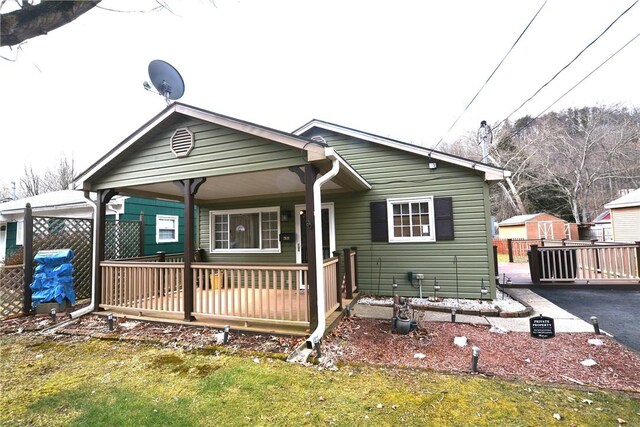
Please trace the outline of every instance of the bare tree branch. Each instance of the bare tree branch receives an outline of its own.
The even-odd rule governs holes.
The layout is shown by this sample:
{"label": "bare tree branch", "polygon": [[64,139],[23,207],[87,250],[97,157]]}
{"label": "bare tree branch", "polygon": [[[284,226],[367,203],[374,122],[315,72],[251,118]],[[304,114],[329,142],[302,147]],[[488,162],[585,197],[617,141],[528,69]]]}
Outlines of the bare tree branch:
{"label": "bare tree branch", "polygon": [[30,39],[47,33],[71,22],[97,5],[102,0],[85,0],[81,1],[44,1],[34,5],[27,3],[23,4],[22,8],[0,15],[0,46],[13,46]]}

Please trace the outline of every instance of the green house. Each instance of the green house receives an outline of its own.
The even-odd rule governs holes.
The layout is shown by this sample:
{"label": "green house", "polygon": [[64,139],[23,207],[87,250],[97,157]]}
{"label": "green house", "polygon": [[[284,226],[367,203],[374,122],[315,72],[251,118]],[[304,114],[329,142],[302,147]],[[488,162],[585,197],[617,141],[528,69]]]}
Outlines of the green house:
{"label": "green house", "polygon": [[[194,239],[185,239],[185,257],[161,273],[172,278],[159,280],[175,292],[175,299],[151,296],[133,308],[137,314],[217,322],[236,320],[246,326],[256,325],[300,327],[308,332],[323,326],[326,319],[342,307],[341,292],[392,296],[393,291],[406,296],[432,295],[434,280],[440,287],[439,296],[480,298],[482,286],[495,298],[495,279],[489,211],[489,185],[508,176],[508,172],[492,166],[315,119],[290,134],[179,103],[173,103],[79,176],[75,183],[79,189],[98,192],[100,204],[105,206],[115,194],[182,201],[186,228],[196,233]],[[125,266],[100,260],[104,279],[99,283],[97,307],[128,312],[132,301],[120,302],[109,294],[123,285],[121,273],[109,275]],[[153,287],[148,280],[136,279],[131,286]],[[197,208],[197,215],[193,223],[189,219]],[[311,341],[318,339],[313,331]]]}
{"label": "green house", "polygon": [[[106,207],[106,219],[113,224],[117,219],[121,224],[120,228],[112,227],[112,231],[125,228],[128,223],[137,230],[143,225],[143,236],[139,231],[135,231],[135,247],[132,252],[136,255],[152,255],[158,252],[172,253],[183,252],[184,238],[184,208],[182,202],[123,196],[113,198]],[[81,191],[71,190],[63,190],[0,203],[0,263],[22,250],[23,242],[23,225],[26,205],[30,204],[34,216],[46,218],[89,219],[93,218],[94,210]],[[124,239],[131,234],[121,233],[117,236],[111,236],[112,239]],[[93,200],[97,197],[94,192],[88,196]]]}

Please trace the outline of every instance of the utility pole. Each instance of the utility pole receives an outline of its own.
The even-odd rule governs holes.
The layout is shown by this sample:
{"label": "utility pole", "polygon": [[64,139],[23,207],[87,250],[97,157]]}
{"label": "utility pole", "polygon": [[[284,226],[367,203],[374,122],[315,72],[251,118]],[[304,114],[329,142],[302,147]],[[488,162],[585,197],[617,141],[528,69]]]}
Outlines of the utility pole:
{"label": "utility pole", "polygon": [[477,140],[478,144],[482,146],[482,157],[481,161],[486,164],[488,164],[488,148],[492,141],[493,136],[492,131],[486,120],[482,120],[477,135]]}

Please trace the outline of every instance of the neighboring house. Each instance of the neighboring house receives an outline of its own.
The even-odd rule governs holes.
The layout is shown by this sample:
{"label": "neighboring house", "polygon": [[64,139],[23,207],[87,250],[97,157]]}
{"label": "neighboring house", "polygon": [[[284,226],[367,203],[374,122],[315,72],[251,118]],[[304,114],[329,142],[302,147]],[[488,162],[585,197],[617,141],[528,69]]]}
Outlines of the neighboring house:
{"label": "neighboring house", "polygon": [[590,228],[589,229],[589,237],[592,239],[596,239],[600,241],[613,241],[613,231],[611,221],[611,214],[609,210],[605,210],[594,219]]}
{"label": "neighboring house", "polygon": [[59,191],[47,193],[25,198],[6,202],[0,204],[0,262],[4,262],[5,258],[10,256],[22,249],[23,241],[23,224],[25,207],[27,203],[31,204],[34,215],[67,218],[92,218],[93,211],[81,192],[72,190]]}
{"label": "neighboring house", "polygon": [[[495,298],[495,279],[489,199],[489,184],[503,179],[509,172],[489,165],[315,119],[290,134],[179,103],[173,103],[80,175],[74,182],[78,189],[97,192],[103,206],[113,194],[142,194],[160,199],[184,200],[185,213],[199,206],[197,221],[187,226],[184,263],[163,266],[181,279],[176,283],[179,302],[168,298],[150,310],[157,297],[143,297],[133,283],[131,302],[123,303],[109,296],[110,289],[128,285],[121,275],[111,277],[109,272],[130,267],[115,263],[101,263],[105,280],[98,278],[98,304],[102,308],[164,316],[182,314],[184,319],[243,319],[245,326],[257,320],[315,327],[314,312],[321,317],[336,308],[314,296],[337,275],[326,264],[334,251],[357,246],[358,291],[369,294],[418,296],[422,288],[425,297],[433,292],[434,278],[442,288],[438,295],[480,298],[483,283]],[[288,294],[282,301],[269,308],[260,298],[269,293],[275,298]],[[193,263],[192,250],[200,248],[206,253],[206,263]],[[310,318],[296,310],[305,302],[311,309]],[[309,288],[309,300],[302,300],[297,286]],[[199,232],[194,242],[189,239],[189,228]],[[142,280],[143,291],[150,282]],[[149,264],[148,272],[158,268]]]}
{"label": "neighboring house", "polygon": [[499,239],[546,239],[559,240],[563,239],[578,240],[578,229],[576,224],[570,223],[557,217],[544,213],[538,213],[534,214],[520,215],[510,218],[499,223]]}
{"label": "neighboring house", "polygon": [[[32,206],[33,216],[64,218],[91,219],[93,215],[93,208],[85,198],[83,192],[74,190],[62,190],[11,201],[0,204],[0,262],[22,249],[23,239],[23,224],[25,207],[28,202]],[[145,255],[154,254],[158,251],[173,252],[182,252],[183,228],[179,228],[182,221],[184,211],[182,203],[170,201],[149,200],[137,197],[115,197],[106,207],[107,218],[112,219],[139,221],[141,212],[145,213],[145,240],[144,251]],[[97,195],[93,193],[89,195],[94,201]]]}
{"label": "neighboring house", "polygon": [[184,208],[182,203],[174,201],[159,200],[137,197],[115,196],[108,205],[114,214],[107,214],[107,219],[117,219],[123,221],[139,221],[144,213],[144,255],[153,255],[160,251],[167,253],[177,253],[183,251],[184,237]]}
{"label": "neighboring house", "polygon": [[629,193],[603,206],[610,211],[611,217],[611,227],[613,231],[613,240],[617,242],[635,242],[640,241],[640,188]]}

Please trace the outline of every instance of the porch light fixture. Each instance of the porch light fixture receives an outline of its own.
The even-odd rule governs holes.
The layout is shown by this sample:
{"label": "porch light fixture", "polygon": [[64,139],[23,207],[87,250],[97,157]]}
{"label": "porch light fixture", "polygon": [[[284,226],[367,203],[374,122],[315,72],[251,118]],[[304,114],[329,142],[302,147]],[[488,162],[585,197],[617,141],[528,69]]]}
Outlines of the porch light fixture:
{"label": "porch light fixture", "polygon": [[590,319],[593,325],[595,334],[600,335],[600,331],[597,317],[595,316],[591,316]]}
{"label": "porch light fixture", "polygon": [[472,358],[471,369],[473,372],[477,372],[478,361],[480,353],[480,348],[476,346],[472,346]]}
{"label": "porch light fixture", "polygon": [[291,219],[292,215],[292,212],[289,210],[283,210],[284,211],[281,211],[280,219],[281,217],[281,222],[287,222]]}

